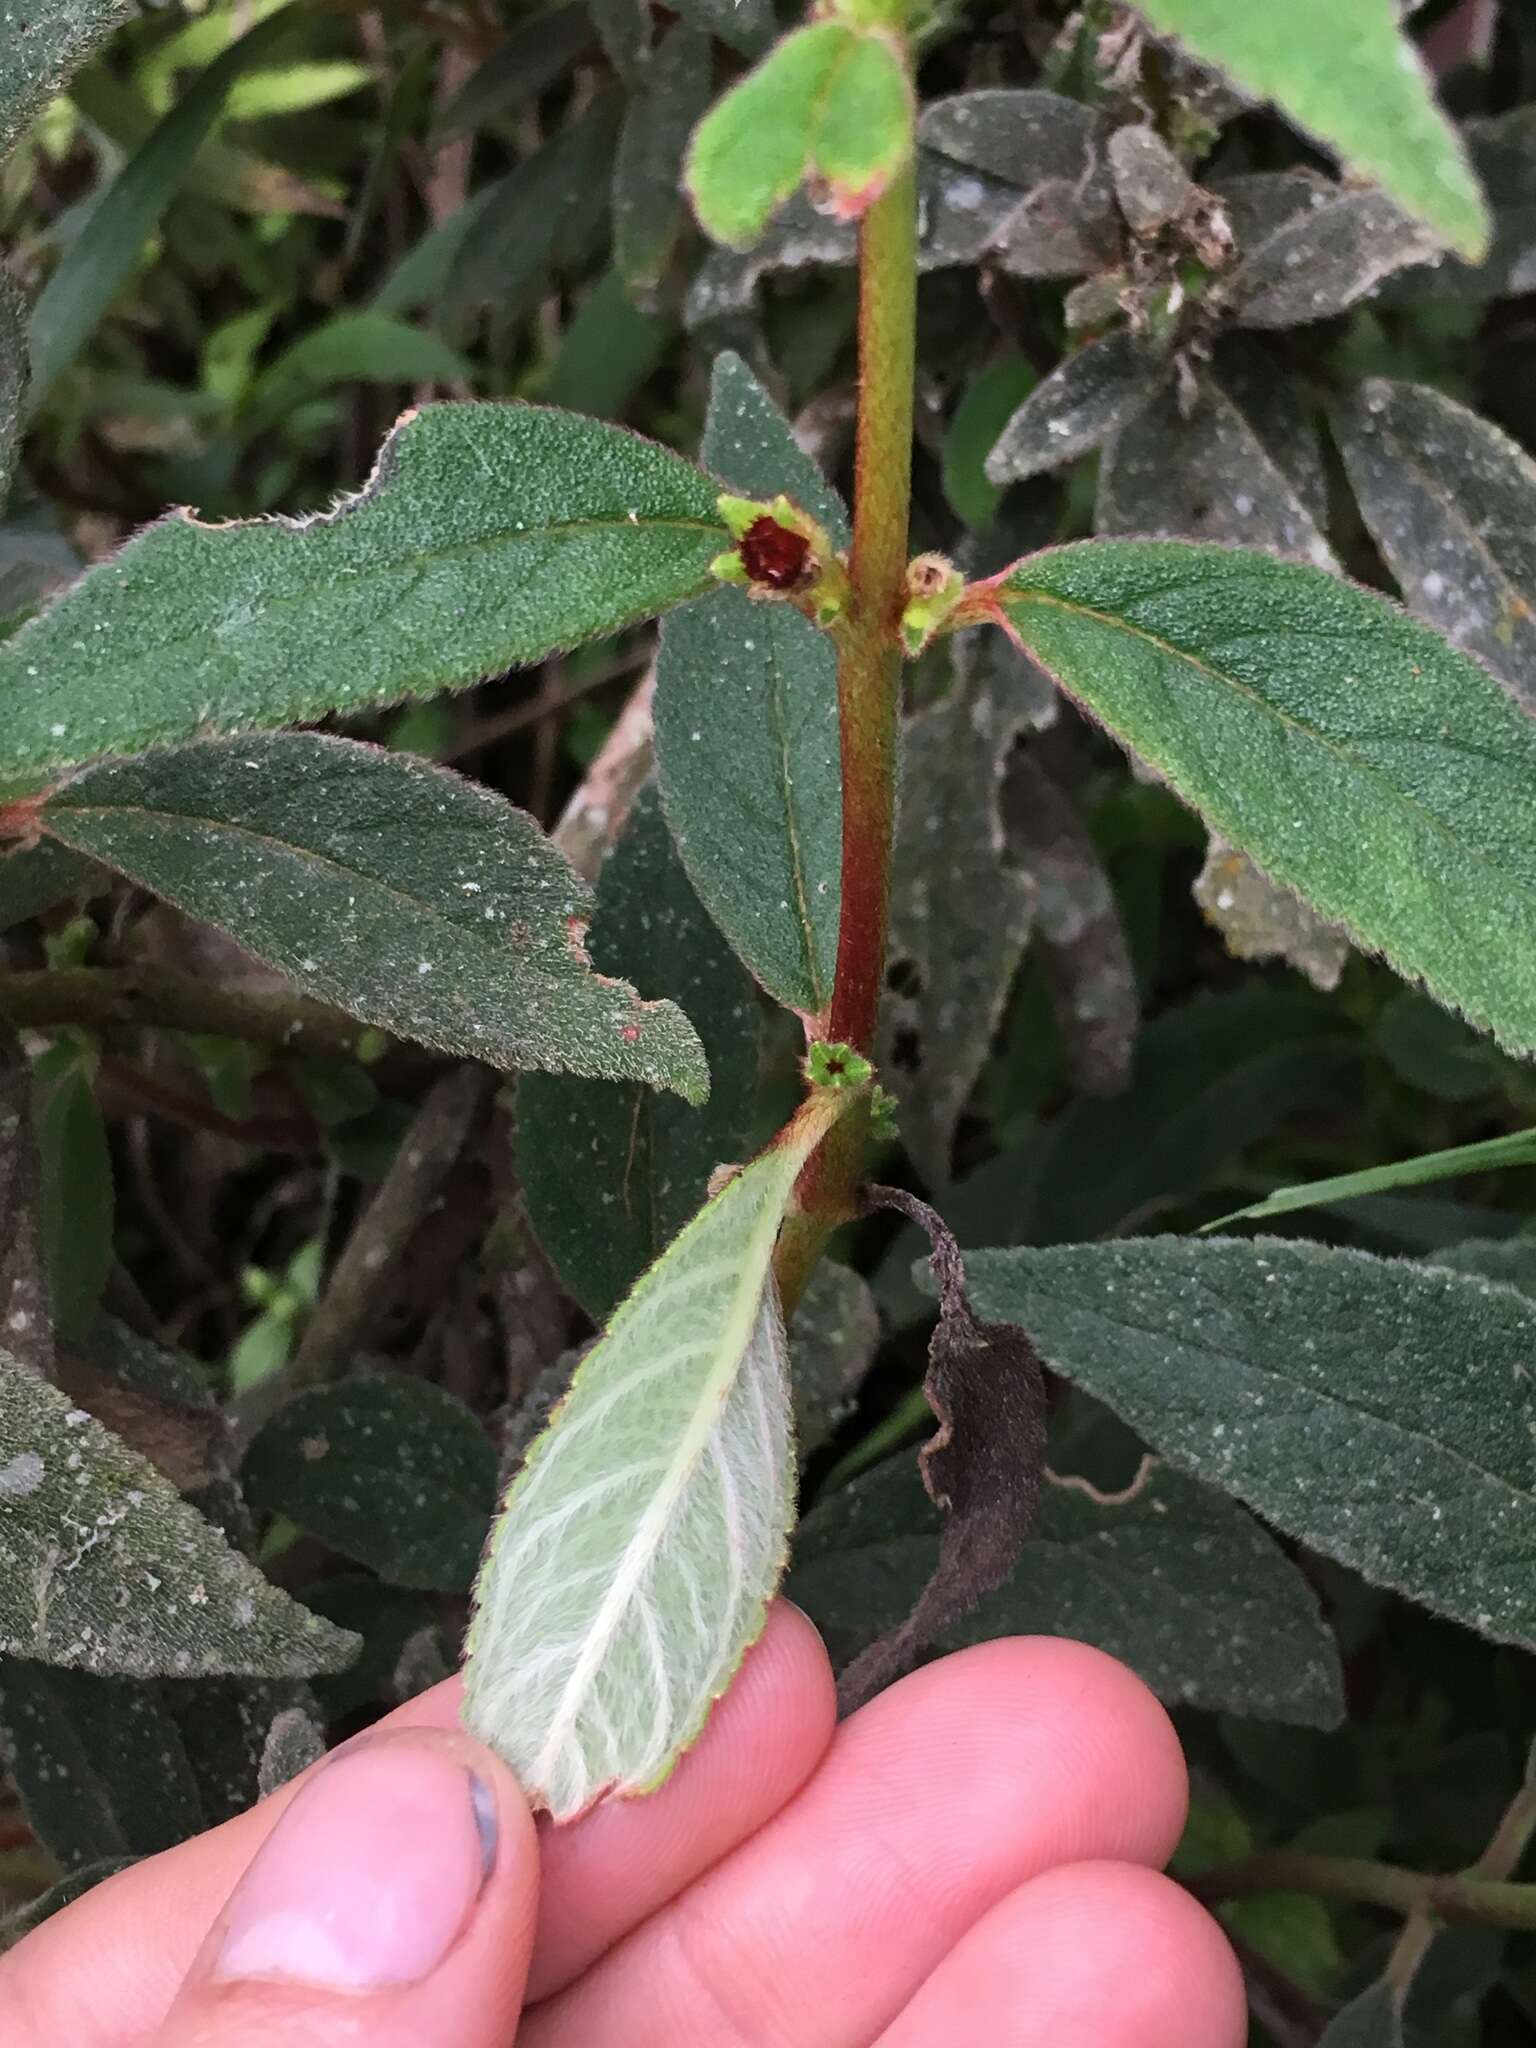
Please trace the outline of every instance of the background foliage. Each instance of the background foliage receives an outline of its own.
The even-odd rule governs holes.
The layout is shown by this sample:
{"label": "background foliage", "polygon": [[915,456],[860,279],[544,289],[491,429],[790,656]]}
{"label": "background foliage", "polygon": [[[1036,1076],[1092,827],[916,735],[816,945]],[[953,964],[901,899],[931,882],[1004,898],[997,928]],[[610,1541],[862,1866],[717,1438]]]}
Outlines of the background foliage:
{"label": "background foliage", "polygon": [[[181,751],[85,771],[55,807],[57,837],[0,856],[0,1500],[71,1544],[6,1552],[0,1587],[0,1884],[15,1933],[81,1883],[234,1811],[313,1752],[451,1667],[493,1498],[602,1317],[694,1209],[713,1165],[749,1153],[794,1099],[799,1010],[824,1005],[838,912],[836,730],[827,646],[797,614],[722,589],[650,631],[631,622],[707,586],[714,492],[659,448],[566,454],[549,414],[427,413],[373,466],[397,414],[423,400],[534,399],[633,427],[753,494],[788,489],[841,537],[853,410],[853,231],[793,197],[746,251],[707,243],[679,196],[689,133],[777,29],[769,3],[138,7],[66,0],[0,59],[0,456],[17,455],[0,541],[0,612],[9,636],[88,563],[107,564],[0,654],[0,714],[16,799],[55,761],[197,737]],[[1521,1786],[1536,1715],[1536,1477],[1519,1397],[1536,1315],[1536,1090],[1528,1063],[1401,980],[1186,811],[1187,761],[1128,759],[1000,634],[941,641],[913,670],[881,1069],[901,1113],[880,1177],[927,1189],[971,1246],[982,1313],[1020,1315],[1060,1367],[1040,1532],[1017,1571],[949,1640],[1031,1628],[1079,1634],[1129,1659],[1175,1708],[1197,1776],[1182,1876],[1281,1850],[1452,1871],[1477,1859]],[[1536,706],[1536,423],[1528,368],[1536,271],[1536,20],[1519,4],[1408,10],[1471,167],[1426,183],[1370,133],[1306,98],[1306,37],[1229,52],[1220,76],[1106,1],[997,7],[940,5],[922,42],[920,379],[913,540],[986,575],[1047,542],[1150,533],[1249,544],[1392,593]],[[792,1585],[844,1663],[909,1610],[939,1543],[912,1461],[930,1306],[911,1274],[923,1240],[888,1214],[846,1232],[790,1327],[804,1482]],[[1400,2022],[1377,1987],[1393,1923],[1371,1902],[1323,1899],[1299,1879],[1221,1905],[1249,1971],[1256,2043],[1392,2042]],[[1488,864],[1422,972],[1516,1048],[1530,1051],[1529,840],[1507,840],[1494,805]],[[1408,2040],[1501,2048],[1536,2027],[1536,1939],[1477,1925],[1440,1931],[1407,2002]],[[1372,805],[1368,776],[1333,793],[1334,868],[1380,875],[1395,905],[1435,868],[1431,827]],[[385,778],[411,891],[368,892],[346,790],[360,757]],[[504,953],[477,934],[498,918],[591,917],[593,978],[564,945]],[[1165,1239],[1256,1208],[1286,1218],[1287,1246]],[[580,475],[579,567],[540,522],[545,481]],[[1434,672],[1363,740],[1433,729]],[[368,492],[337,522],[219,529]],[[1200,6],[1169,0],[1144,12],[1199,51]],[[1232,746],[1284,751],[1250,702]],[[303,718],[324,728],[304,742],[228,735]],[[183,695],[143,687],[173,643]],[[1489,691],[1490,754],[1520,721]],[[572,880],[513,806],[545,826],[584,880]],[[327,605],[295,626],[280,601],[316,589]],[[289,778],[232,772],[280,746]],[[1273,1403],[1257,1467],[1249,1402]],[[68,1601],[31,1597],[64,1563]]]}

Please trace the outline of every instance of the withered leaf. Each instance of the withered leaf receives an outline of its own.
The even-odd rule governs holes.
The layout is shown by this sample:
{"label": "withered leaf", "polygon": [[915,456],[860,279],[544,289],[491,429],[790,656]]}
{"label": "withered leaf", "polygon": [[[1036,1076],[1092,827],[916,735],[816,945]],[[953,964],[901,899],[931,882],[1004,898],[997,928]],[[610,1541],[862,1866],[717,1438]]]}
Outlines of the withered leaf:
{"label": "withered leaf", "polygon": [[866,1189],[869,1206],[895,1208],[930,1234],[932,1267],[940,1289],[940,1314],[930,1345],[924,1393],[939,1425],[918,1456],[927,1494],[946,1515],[935,1570],[906,1620],[870,1645],[843,1673],[839,1683],[839,1710],[847,1715],[907,1671],[925,1647],[1009,1577],[1038,1509],[1046,1441],[1047,1399],[1042,1366],[1028,1334],[1014,1324],[981,1322],[966,1294],[963,1263],[953,1234],[931,1207],[899,1189]]}
{"label": "withered leaf", "polygon": [[1337,986],[1350,950],[1347,935],[1321,918],[1297,893],[1273,881],[1241,851],[1212,832],[1202,868],[1192,887],[1193,898],[1235,959],[1284,959],[1321,990],[1330,991]]}

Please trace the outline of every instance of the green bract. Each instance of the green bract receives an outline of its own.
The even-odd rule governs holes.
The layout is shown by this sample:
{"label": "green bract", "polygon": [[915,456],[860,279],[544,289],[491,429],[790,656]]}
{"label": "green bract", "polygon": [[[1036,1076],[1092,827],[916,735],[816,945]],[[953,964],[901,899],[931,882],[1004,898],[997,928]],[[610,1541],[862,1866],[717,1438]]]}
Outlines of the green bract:
{"label": "green bract", "polygon": [[878,32],[864,33],[838,21],[820,21],[789,34],[699,125],[687,161],[687,183],[701,223],[714,238],[734,247],[748,248],[758,237],[773,213],[808,176],[825,180],[835,212],[850,218],[862,213],[888,184],[910,154],[915,114],[905,65],[897,47]]}

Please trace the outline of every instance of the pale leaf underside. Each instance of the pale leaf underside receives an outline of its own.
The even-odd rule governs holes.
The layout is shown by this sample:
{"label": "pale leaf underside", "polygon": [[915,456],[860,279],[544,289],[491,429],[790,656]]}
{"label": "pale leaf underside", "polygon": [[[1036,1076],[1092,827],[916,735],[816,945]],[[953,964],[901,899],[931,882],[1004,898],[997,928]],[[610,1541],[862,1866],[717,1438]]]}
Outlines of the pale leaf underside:
{"label": "pale leaf underside", "polygon": [[792,1138],[744,1169],[688,1226],[620,1308],[511,1488],[479,1581],[466,1665],[465,1721],[507,1759],[533,1803],[564,1821],[609,1791],[645,1791],[661,1781],[697,1734],[761,1627],[787,1551],[794,1469],[784,1333],[768,1267],[779,1223],[799,1169],[830,1120],[825,1110],[802,1119]]}

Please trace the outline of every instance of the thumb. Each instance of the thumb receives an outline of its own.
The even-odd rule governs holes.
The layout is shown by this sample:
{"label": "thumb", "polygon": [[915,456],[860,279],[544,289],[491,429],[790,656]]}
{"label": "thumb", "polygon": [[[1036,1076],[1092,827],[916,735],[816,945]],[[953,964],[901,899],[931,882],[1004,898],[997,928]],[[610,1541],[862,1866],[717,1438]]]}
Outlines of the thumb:
{"label": "thumb", "polygon": [[517,2030],[537,1908],[537,1844],[529,1812],[513,1779],[488,1751],[461,1733],[413,1729],[352,1743],[308,1776],[234,1889],[156,2037],[155,2048],[335,2048],[364,2041],[372,2048],[507,2048]]}

